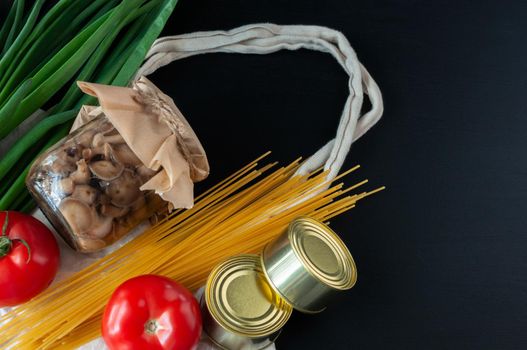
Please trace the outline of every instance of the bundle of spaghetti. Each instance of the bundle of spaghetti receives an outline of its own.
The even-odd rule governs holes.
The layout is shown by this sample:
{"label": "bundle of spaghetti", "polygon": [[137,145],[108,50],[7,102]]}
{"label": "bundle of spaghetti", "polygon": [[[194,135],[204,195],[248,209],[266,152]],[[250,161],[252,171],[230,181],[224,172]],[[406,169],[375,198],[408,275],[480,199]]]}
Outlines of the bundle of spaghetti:
{"label": "bundle of spaghetti", "polygon": [[[215,186],[196,199],[195,206],[189,210],[178,210],[165,217],[129,243],[67,279],[56,284],[31,301],[16,308],[0,319],[1,347],[17,349],[73,349],[99,336],[100,323],[105,304],[116,287],[129,278],[144,274],[157,274],[171,277],[193,291],[204,284],[209,273],[216,264],[229,257],[242,253],[259,253],[265,245],[282,233],[295,217],[306,215],[324,222],[354,207],[357,201],[382,189],[350,195],[348,193],[365,184],[366,180],[345,189],[342,183],[330,187],[323,170],[307,176],[293,175],[300,164],[299,159],[268,174],[259,181],[255,180],[277,165],[274,163],[258,168],[259,158]],[[358,165],[343,174],[339,178],[357,169]]]}

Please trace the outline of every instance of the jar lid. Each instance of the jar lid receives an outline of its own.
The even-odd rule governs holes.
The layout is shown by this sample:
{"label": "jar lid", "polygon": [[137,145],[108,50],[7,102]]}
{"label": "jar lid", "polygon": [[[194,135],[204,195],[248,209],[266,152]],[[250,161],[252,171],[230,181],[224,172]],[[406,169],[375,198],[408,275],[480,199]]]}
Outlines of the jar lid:
{"label": "jar lid", "polygon": [[185,158],[189,161],[190,167],[191,177],[194,182],[200,181],[206,178],[209,173],[209,166],[205,151],[199,139],[186,119],[183,114],[175,104],[172,98],[165,94],[150,81],[142,75],[141,77],[132,83],[132,88],[139,92],[142,102],[148,106],[152,106],[157,109],[160,116],[160,122],[165,123],[172,131],[178,135],[178,145]]}
{"label": "jar lid", "polygon": [[[142,77],[133,83],[131,88],[122,87],[82,82],[77,83],[83,92],[98,98],[102,111],[117,130],[133,152],[147,168],[159,172],[148,181],[141,186],[141,190],[152,190],[166,201],[171,203],[171,208],[191,208],[194,202],[193,193],[193,183],[202,180],[209,175],[209,166],[205,152],[198,138],[181,112],[170,97],[164,94],[146,78]],[[81,120],[86,117],[85,109],[82,109],[73,126],[77,127],[90,120]]]}

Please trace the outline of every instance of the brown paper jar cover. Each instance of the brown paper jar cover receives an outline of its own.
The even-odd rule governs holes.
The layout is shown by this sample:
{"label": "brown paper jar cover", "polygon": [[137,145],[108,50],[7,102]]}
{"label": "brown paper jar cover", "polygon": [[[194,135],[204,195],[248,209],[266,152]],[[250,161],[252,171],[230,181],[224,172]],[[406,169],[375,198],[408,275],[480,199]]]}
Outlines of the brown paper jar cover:
{"label": "brown paper jar cover", "polygon": [[125,235],[140,223],[157,212],[177,208],[191,208],[193,204],[193,183],[205,179],[210,171],[206,155],[196,135],[171,98],[164,94],[144,77],[136,81],[128,88],[81,82],[77,84],[86,93],[98,98],[101,107],[83,106],[73,124],[71,133],[39,157],[34,163],[26,180],[28,188],[44,213],[56,229],[71,247],[82,252],[93,252],[104,248]]}

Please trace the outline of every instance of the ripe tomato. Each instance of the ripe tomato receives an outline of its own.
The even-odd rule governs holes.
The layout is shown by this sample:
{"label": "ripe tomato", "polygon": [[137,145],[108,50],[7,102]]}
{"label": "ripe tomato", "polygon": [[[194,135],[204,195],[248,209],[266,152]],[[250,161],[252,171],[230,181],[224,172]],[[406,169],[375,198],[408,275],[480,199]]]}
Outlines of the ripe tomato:
{"label": "ripe tomato", "polygon": [[189,291],[174,281],[165,277],[153,275],[144,275],[130,279],[119,286],[112,295],[107,305],[103,316],[102,329],[103,337],[110,350],[184,350],[193,349],[199,341],[201,330],[201,320],[199,304]]}
{"label": "ripe tomato", "polygon": [[59,247],[52,233],[46,226],[36,219],[28,215],[12,211],[6,212],[0,212],[0,226],[3,230],[0,234],[0,307],[7,306],[13,306],[27,301],[43,291],[53,280],[58,269],[60,257]]}

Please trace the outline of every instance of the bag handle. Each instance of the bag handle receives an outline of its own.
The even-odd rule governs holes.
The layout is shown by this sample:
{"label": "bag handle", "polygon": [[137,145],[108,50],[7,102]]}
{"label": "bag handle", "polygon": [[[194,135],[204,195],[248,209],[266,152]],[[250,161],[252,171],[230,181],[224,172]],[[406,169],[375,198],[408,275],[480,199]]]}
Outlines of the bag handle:
{"label": "bag handle", "polygon": [[[350,92],[344,107],[335,138],[331,140],[305,161],[298,170],[298,174],[307,174],[324,165],[324,169],[329,171],[327,179],[332,180],[338,173],[344,162],[352,143],[358,139],[379,121],[383,112],[383,103],[381,93],[376,83],[358,59],[355,52],[344,35],[340,32],[326,27],[299,25],[280,25],[263,23],[243,26],[227,31],[206,31],[159,38],[154,43],[136,77],[153,73],[159,68],[173,61],[196,55],[217,52],[251,54],[269,54],[283,49],[296,50],[302,48],[329,53],[335,58],[349,76],[348,86]],[[371,103],[371,109],[360,116],[363,102],[363,92],[367,94]]]}

